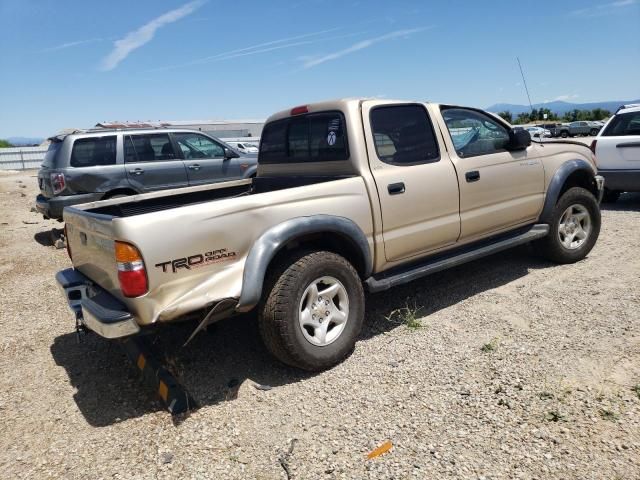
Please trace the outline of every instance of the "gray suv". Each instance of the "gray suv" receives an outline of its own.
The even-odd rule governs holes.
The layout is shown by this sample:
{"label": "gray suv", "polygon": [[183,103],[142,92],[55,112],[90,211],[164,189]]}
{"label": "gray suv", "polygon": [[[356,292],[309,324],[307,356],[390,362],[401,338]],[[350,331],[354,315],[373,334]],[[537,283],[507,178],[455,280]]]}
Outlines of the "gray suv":
{"label": "gray suv", "polygon": [[245,154],[237,151],[220,140],[199,131],[163,128],[159,129],[147,129],[89,130],[50,138],[50,145],[38,174],[38,182],[41,193],[36,200],[36,208],[45,218],[62,219],[62,211],[65,206],[158,190],[206,184],[226,180],[254,177],[257,169],[257,155]]}

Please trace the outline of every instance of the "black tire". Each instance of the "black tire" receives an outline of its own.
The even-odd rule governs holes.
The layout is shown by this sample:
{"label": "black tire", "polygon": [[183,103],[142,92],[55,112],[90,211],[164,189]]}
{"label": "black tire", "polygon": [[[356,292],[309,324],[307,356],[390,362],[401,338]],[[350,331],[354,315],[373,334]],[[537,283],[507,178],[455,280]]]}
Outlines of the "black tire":
{"label": "black tire", "polygon": [[[567,190],[557,202],[552,215],[549,234],[545,237],[536,241],[534,245],[538,253],[547,259],[560,264],[567,264],[576,262],[586,257],[595,244],[599,235],[601,220],[600,210],[596,199],[591,192],[583,188],[575,187]],[[559,232],[561,219],[567,210],[576,205],[583,207],[589,215],[590,229],[585,241],[576,248],[569,249],[562,243]]]}
{"label": "black tire", "polygon": [[[259,307],[259,326],[261,335],[268,350],[278,359],[287,365],[310,371],[321,371],[336,365],[348,356],[353,350],[364,321],[364,291],[359,275],[352,265],[342,256],[326,251],[298,251],[280,262],[272,269],[266,279],[263,300]],[[308,287],[320,278],[328,276],[337,279],[346,292],[348,300],[348,314],[342,330],[332,342],[323,346],[314,345],[306,338],[299,320],[304,294]],[[329,329],[335,328],[329,321]]]}
{"label": "black tire", "polygon": [[598,134],[598,130],[596,129],[591,129],[590,134],[592,136],[596,136]]}
{"label": "black tire", "polygon": [[560,135],[562,139],[563,138],[567,138],[569,137],[569,133],[566,131],[562,131]]}
{"label": "black tire", "polygon": [[608,189],[605,187],[602,200],[603,203],[615,203],[619,198],[621,194],[621,192],[617,191],[613,191]]}

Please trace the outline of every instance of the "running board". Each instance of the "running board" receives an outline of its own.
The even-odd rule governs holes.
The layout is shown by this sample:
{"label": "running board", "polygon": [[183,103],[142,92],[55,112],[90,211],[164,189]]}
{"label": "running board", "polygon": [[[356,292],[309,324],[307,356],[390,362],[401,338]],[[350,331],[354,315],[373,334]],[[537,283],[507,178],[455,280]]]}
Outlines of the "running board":
{"label": "running board", "polygon": [[365,282],[370,292],[379,292],[410,281],[496,253],[547,236],[550,227],[546,224],[535,224],[524,231],[520,230],[520,233],[499,237],[493,240],[483,241],[477,244],[463,247],[459,250],[441,256],[428,258],[424,262],[400,269],[393,269],[385,274],[369,277]]}

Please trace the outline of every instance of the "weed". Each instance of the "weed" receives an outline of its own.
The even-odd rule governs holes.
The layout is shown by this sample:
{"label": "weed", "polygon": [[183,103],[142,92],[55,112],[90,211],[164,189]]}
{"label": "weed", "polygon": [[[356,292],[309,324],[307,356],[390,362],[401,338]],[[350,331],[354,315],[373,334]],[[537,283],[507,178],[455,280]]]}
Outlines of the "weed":
{"label": "weed", "polygon": [[415,306],[411,307],[408,303],[406,306],[398,309],[394,310],[386,317],[387,321],[394,321],[396,318],[401,323],[407,326],[411,330],[416,330],[423,327],[422,323],[419,319],[419,313],[421,309]]}
{"label": "weed", "polygon": [[555,410],[551,410],[551,411],[545,413],[545,417],[544,415],[545,420],[555,422],[564,421],[565,419],[564,415],[562,415],[559,411]]}
{"label": "weed", "polygon": [[640,384],[636,384],[633,388],[632,386],[632,391],[636,393],[637,396],[640,400]]}
{"label": "weed", "polygon": [[614,412],[610,410],[602,408],[599,412],[601,417],[605,420],[614,422],[618,420],[618,415]]}
{"label": "weed", "polygon": [[481,347],[481,351],[485,353],[487,353],[492,352],[496,350],[498,345],[498,339],[494,337],[491,341],[485,344]]}

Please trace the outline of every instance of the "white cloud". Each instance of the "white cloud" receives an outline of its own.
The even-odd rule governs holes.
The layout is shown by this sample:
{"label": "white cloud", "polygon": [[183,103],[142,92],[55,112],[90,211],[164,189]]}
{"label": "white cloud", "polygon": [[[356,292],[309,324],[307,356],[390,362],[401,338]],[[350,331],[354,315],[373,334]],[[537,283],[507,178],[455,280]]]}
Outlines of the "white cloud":
{"label": "white cloud", "polygon": [[620,8],[638,4],[639,0],[617,0],[609,3],[597,5],[590,7],[571,11],[569,15],[584,17],[596,17],[616,13]]}
{"label": "white cloud", "polygon": [[422,28],[398,30],[381,36],[363,40],[352,45],[347,48],[337,51],[333,53],[311,59],[306,60],[303,65],[304,68],[310,68],[329,61],[335,60],[344,56],[370,47],[378,43],[389,40],[402,37],[406,37],[433,27],[424,27]]}
{"label": "white cloud", "polygon": [[113,69],[132,52],[146,44],[152,40],[157,30],[166,25],[177,21],[191,14],[205,3],[204,0],[195,0],[186,4],[181,7],[170,11],[154,19],[137,29],[128,33],[124,38],[114,41],[114,49],[103,60],[101,70],[108,71]]}
{"label": "white cloud", "polygon": [[54,46],[43,49],[41,52],[45,53],[46,52],[50,52],[64,49],[80,45],[97,42],[105,40],[101,38],[94,38],[92,39],[82,40],[64,43],[59,45]]}
{"label": "white cloud", "polygon": [[[579,95],[577,94],[568,94],[564,95],[561,95],[557,97],[550,101],[566,101],[575,99],[579,97]],[[547,103],[549,102],[544,102]]]}

